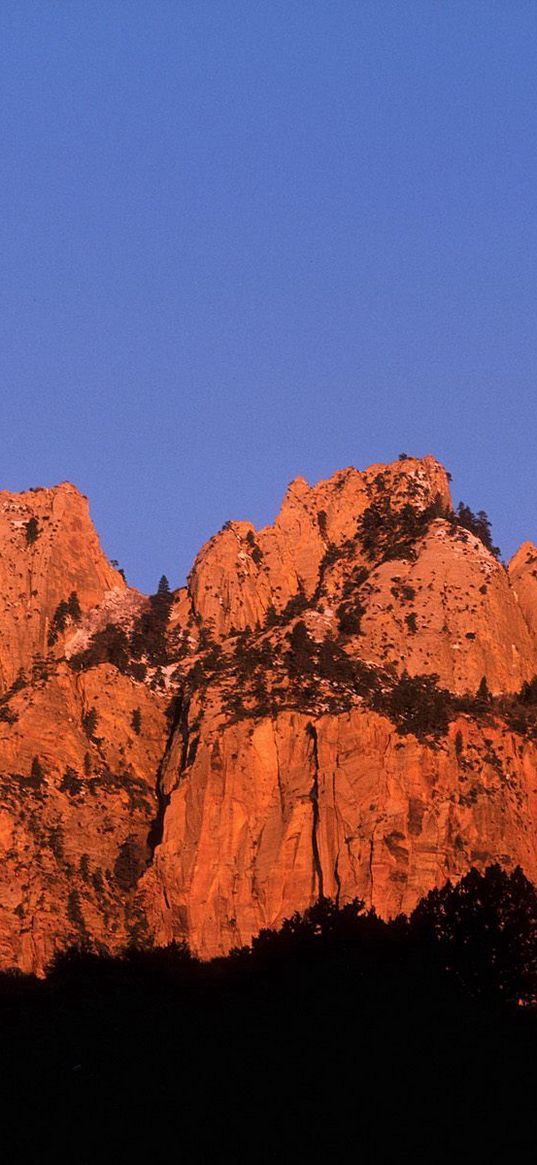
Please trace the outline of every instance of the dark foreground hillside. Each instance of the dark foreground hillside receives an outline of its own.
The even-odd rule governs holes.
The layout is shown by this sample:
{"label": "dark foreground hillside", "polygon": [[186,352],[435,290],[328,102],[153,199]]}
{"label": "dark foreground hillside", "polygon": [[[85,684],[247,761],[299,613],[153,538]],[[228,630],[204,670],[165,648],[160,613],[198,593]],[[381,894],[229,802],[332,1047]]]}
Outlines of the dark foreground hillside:
{"label": "dark foreground hillside", "polygon": [[130,954],[121,961],[75,952],[62,958],[46,981],[3,975],[0,991],[0,1046],[3,1160],[22,1162],[66,1158],[75,1162],[129,1161],[454,1161],[532,1160],[537,1136],[537,1016],[535,1012],[537,900],[535,891],[518,870],[511,878],[494,866],[483,876],[472,870],[459,886],[431,894],[410,919],[387,925],[351,906],[339,910],[326,900],[278,932],[262,934],[252,949],[209,964],[200,964],[179,949]]}

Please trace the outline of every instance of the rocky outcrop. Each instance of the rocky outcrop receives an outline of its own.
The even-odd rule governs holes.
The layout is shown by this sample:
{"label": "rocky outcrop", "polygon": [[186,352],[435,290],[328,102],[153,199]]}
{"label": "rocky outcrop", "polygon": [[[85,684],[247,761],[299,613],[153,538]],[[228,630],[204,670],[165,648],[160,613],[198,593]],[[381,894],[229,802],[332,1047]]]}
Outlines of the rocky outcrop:
{"label": "rocky outcrop", "polygon": [[537,547],[531,542],[525,542],[513,557],[509,565],[509,576],[514,596],[533,637],[537,637]]}
{"label": "rocky outcrop", "polygon": [[290,484],[280,512],[273,525],[256,532],[251,522],[229,522],[201,551],[194,564],[189,583],[195,614],[220,637],[232,631],[262,625],[271,606],[279,613],[300,592],[310,599],[318,586],[320,567],[329,546],[336,551],[356,535],[357,524],[363,512],[381,496],[389,496],[396,512],[410,501],[421,510],[438,499],[444,507],[450,508],[451,502],[446,471],[432,457],[419,461],[409,458],[389,466],[376,465],[361,473],[351,467],[312,487],[301,477]]}
{"label": "rocky outcrop", "polygon": [[115,952],[130,942],[145,945],[183,938],[204,957],[228,951],[324,894],[344,903],[357,896],[386,916],[409,910],[425,892],[477,864],[520,865],[536,882],[537,768],[537,561],[537,550],[526,542],[506,570],[494,553],[484,521],[453,512],[447,473],[433,457],[343,472],[312,487],[300,477],[290,485],[276,522],[259,531],[249,522],[231,522],[199,552],[187,586],[170,595],[165,582],[150,600],[129,587],[103,556],[84,498],[71,485],[0,497],[0,966],[43,972],[56,951],[74,942]]}
{"label": "rocky outcrop", "polygon": [[[61,602],[67,603],[72,594],[76,595],[81,613],[97,605],[109,591],[120,593],[126,588],[122,576],[112,568],[103,553],[89,515],[87,499],[69,482],[52,489],[40,488],[17,494],[0,493],[0,690],[7,690],[21,670],[31,669],[34,658],[48,654],[49,639],[61,639],[62,629],[53,622]],[[66,612],[65,627],[73,618]]]}
{"label": "rocky outcrop", "polygon": [[78,672],[61,660],[87,645],[93,631],[109,623],[131,622],[145,600],[127,587],[122,576],[107,562],[90,518],[87,501],[69,482],[52,489],[39,489],[20,494],[0,493],[0,966],[42,971],[57,949],[80,941],[113,951],[146,931],[145,921],[133,904],[133,890],[151,855],[151,831],[158,813],[157,776],[168,733],[165,711],[168,698],[109,664]]}
{"label": "rocky outcrop", "polygon": [[133,939],[142,941],[148,929],[133,899],[136,885],[151,856],[151,835],[158,813],[157,774],[167,734],[163,698],[105,665],[77,676],[63,663],[14,694],[9,706],[16,722],[0,724],[0,966],[17,966],[42,972],[57,949],[80,942],[113,952]]}
{"label": "rocky outcrop", "polygon": [[521,604],[505,569],[471,532],[452,529],[448,523],[440,519],[433,522],[418,546],[415,560],[384,562],[371,571],[365,591],[365,610],[357,649],[379,665],[392,661],[413,674],[436,673],[443,685],[456,692],[475,691],[482,677],[486,676],[490,689],[496,693],[517,691],[537,670],[536,639],[537,623],[532,625],[528,607]]}

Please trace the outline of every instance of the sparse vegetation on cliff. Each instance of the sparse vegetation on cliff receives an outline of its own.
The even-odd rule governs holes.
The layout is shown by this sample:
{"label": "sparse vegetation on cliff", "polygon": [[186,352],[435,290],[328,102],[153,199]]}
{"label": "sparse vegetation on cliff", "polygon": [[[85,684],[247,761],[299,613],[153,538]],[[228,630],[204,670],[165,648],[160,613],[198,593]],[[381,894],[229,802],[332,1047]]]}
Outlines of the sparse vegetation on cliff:
{"label": "sparse vegetation on cliff", "polygon": [[38,757],[33,756],[30,775],[28,779],[28,783],[34,790],[40,790],[44,783],[45,776],[43,768]]}
{"label": "sparse vegetation on cliff", "polygon": [[25,524],[25,530],[26,542],[29,546],[35,543],[41,532],[39,526],[37,518],[33,515]]}
{"label": "sparse vegetation on cliff", "polygon": [[148,606],[141,614],[136,622],[130,638],[130,650],[134,658],[138,660],[144,658],[151,666],[164,666],[168,661],[167,638],[168,624],[173,603],[173,598],[166,576],[162,576],[156,593],[149,598]]}
{"label": "sparse vegetation on cliff", "polygon": [[72,656],[69,662],[71,668],[75,671],[80,671],[105,663],[110,663],[124,674],[129,672],[131,663],[131,656],[128,636],[124,629],[116,624],[109,623],[94,634],[88,647],[84,650]]}
{"label": "sparse vegetation on cliff", "polygon": [[474,512],[461,501],[456,510],[448,510],[439,498],[424,508],[418,509],[410,502],[393,510],[390,494],[382,494],[365,510],[357,524],[357,537],[364,551],[370,559],[379,562],[395,559],[415,559],[417,541],[424,536],[432,521],[441,517],[450,524],[453,530],[466,530],[474,534],[496,559],[500,557],[500,549],[493,544],[490,521],[485,511]]}
{"label": "sparse vegetation on cliff", "polygon": [[362,617],[365,612],[365,608],[358,598],[340,604],[337,609],[338,626],[342,635],[349,636],[360,634]]}
{"label": "sparse vegetation on cliff", "polygon": [[130,891],[136,884],[147,865],[147,856],[137,837],[129,836],[121,845],[118,856],[114,865],[114,876],[119,887],[124,891]]}
{"label": "sparse vegetation on cliff", "polygon": [[261,566],[264,556],[262,551],[255,538],[255,534],[251,530],[247,532],[246,538],[252,559],[257,566]]}
{"label": "sparse vegetation on cliff", "polygon": [[82,725],[87,737],[93,741],[98,721],[98,715],[96,707],[92,705],[82,716]]}
{"label": "sparse vegetation on cliff", "polygon": [[[66,886],[78,892],[88,934],[111,949],[129,933],[141,942],[148,927],[197,914],[200,891],[174,882],[176,854],[192,854],[194,863],[213,862],[216,873],[206,900],[208,944],[238,941],[250,910],[275,918],[282,889],[266,885],[264,869],[281,861],[280,824],[273,830],[272,811],[286,823],[315,809],[332,847],[323,772],[312,791],[306,723],[319,740],[319,765],[333,768],[333,815],[348,851],[331,852],[323,884],[342,887],[353,877],[360,892],[379,863],[375,847],[381,846],[384,886],[376,901],[398,905],[412,886],[440,863],[457,870],[498,853],[497,834],[505,863],[525,860],[533,821],[528,817],[537,725],[537,681],[525,684],[516,695],[491,695],[533,673],[532,646],[519,619],[519,599],[533,583],[531,570],[518,590],[492,563],[473,534],[487,546],[487,515],[448,511],[443,477],[436,466],[412,464],[361,478],[352,470],[291,503],[286,517],[266,539],[242,524],[200,556],[190,586],[172,595],[164,577],[150,599],[118,587],[104,559],[83,563],[84,519],[39,521],[55,541],[52,582],[45,571],[47,555],[25,553],[20,507],[10,510],[7,577],[16,579],[6,604],[2,662],[6,691],[0,698],[3,828],[8,849],[7,875],[26,887],[16,915],[8,907],[16,960],[41,960],[52,932],[62,943],[66,930]],[[53,611],[60,577],[70,581],[50,623],[54,643],[67,631],[67,651],[85,645],[69,662],[58,649],[41,660],[46,615]],[[272,781],[273,746],[279,768],[268,810],[256,766]],[[292,890],[302,883],[302,849],[290,860]],[[151,869],[139,897],[133,892],[147,860]],[[435,532],[421,557],[420,539],[433,521]],[[465,663],[475,692],[461,694]],[[245,814],[245,851],[234,848]],[[430,826],[439,805],[445,806],[437,833]],[[33,752],[45,772],[29,772]],[[192,804],[205,806],[199,824]],[[477,684],[486,661],[488,683]],[[228,791],[245,782],[234,801]],[[20,762],[13,751],[24,740]],[[391,564],[398,555],[412,565]]]}
{"label": "sparse vegetation on cliff", "polygon": [[67,600],[61,600],[54,613],[49,631],[48,640],[48,645],[53,646],[57,641],[60,634],[64,632],[69,622],[78,623],[81,618],[81,610],[78,596],[76,591],[72,591]]}
{"label": "sparse vegetation on cliff", "polygon": [[142,681],[146,678],[148,666],[157,669],[166,665],[171,657],[184,654],[183,645],[175,645],[178,649],[168,645],[168,626],[173,600],[166,577],[162,575],[157,592],[148,599],[146,607],[137,618],[129,635],[122,625],[110,622],[103,628],[94,632],[88,647],[72,656],[68,662],[73,671],[82,671],[108,662],[123,674],[132,676],[135,680]]}
{"label": "sparse vegetation on cliff", "polygon": [[379,562],[401,559],[415,560],[416,554],[416,544],[425,534],[432,521],[447,514],[440,498],[420,510],[408,502],[397,509],[393,510],[390,495],[386,493],[379,496],[378,500],[367,507],[357,523],[357,537],[363,550],[369,559]]}
{"label": "sparse vegetation on cliff", "polygon": [[66,792],[71,796],[75,796],[80,793],[83,786],[83,782],[77,772],[70,765],[65,771],[60,784],[60,792]]}
{"label": "sparse vegetation on cliff", "polygon": [[0,707],[0,722],[7,723],[8,725],[12,725],[16,723],[18,719],[18,714],[6,704],[2,704]]}
{"label": "sparse vegetation on cliff", "polygon": [[462,502],[460,502],[455,512],[450,517],[453,525],[471,532],[479,539],[491,554],[498,558],[500,557],[501,553],[500,549],[493,543],[490,521],[485,511],[481,510],[475,513],[466,505]]}

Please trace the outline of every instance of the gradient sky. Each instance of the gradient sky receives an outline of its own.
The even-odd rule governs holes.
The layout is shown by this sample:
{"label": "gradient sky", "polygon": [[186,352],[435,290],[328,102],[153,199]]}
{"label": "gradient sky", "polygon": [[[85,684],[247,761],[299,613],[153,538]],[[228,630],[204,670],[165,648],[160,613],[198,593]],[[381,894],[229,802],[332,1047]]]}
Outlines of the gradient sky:
{"label": "gradient sky", "polygon": [[0,295],[1,487],[16,490],[70,479],[86,493],[105,549],[124,566],[129,582],[151,591],[164,571],[174,586],[182,581],[200,544],[230,518],[272,521],[289,480],[300,473],[312,482],[352,463],[359,468],[406,453],[435,453],[453,473],[455,497],[490,513],[495,539],[508,556],[525,537],[537,540],[536,465],[537,4],[518,0],[371,0],[0,0]]}

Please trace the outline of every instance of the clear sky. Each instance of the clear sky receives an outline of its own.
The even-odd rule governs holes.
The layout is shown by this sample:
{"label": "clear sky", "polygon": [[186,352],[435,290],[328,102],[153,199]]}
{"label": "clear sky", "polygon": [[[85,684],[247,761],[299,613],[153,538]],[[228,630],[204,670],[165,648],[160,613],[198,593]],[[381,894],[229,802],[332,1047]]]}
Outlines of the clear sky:
{"label": "clear sky", "polygon": [[90,496],[92,513],[107,553],[120,561],[133,584],[152,590],[163,572],[178,586],[201,543],[230,518],[272,521],[289,480],[300,473],[312,482],[346,466],[432,452],[453,472],[455,496],[489,512],[496,540],[507,555],[526,537],[537,539],[536,470],[537,438],[537,4],[532,0],[59,0],[0,0],[0,377],[2,440],[0,487],[16,490],[70,479]]}

